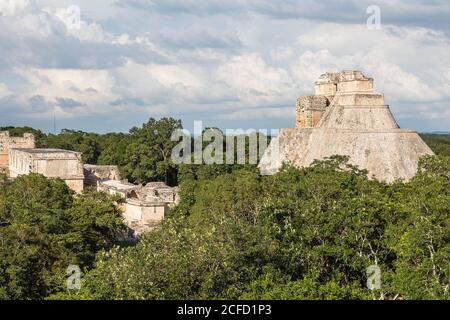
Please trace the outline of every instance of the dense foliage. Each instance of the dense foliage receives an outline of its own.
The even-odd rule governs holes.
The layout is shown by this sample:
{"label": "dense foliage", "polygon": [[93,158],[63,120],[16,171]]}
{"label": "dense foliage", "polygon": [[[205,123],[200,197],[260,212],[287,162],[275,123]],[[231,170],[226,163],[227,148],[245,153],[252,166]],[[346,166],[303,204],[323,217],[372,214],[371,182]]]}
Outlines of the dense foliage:
{"label": "dense foliage", "polygon": [[[116,242],[117,237],[124,229],[116,203],[119,199],[90,190],[76,197],[61,180],[47,179],[38,175],[21,177],[11,182],[2,177],[0,188],[0,298],[7,299],[339,299],[450,299],[450,165],[448,136],[430,135],[422,136],[439,156],[422,158],[417,176],[409,182],[397,181],[391,185],[367,179],[366,172],[347,164],[346,157],[336,156],[303,169],[286,166],[275,176],[260,176],[255,165],[174,165],[169,159],[174,143],[169,139],[174,129],[181,128],[181,123],[173,119],[152,120],[126,134],[99,135],[66,130],[57,135],[46,135],[36,131],[39,146],[61,148],[82,151],[87,162],[119,165],[125,177],[137,182],[163,180],[180,186],[181,202],[159,228],[146,234],[136,245],[124,245]],[[66,269],[69,264],[79,264],[84,272],[81,291],[68,291],[65,287]],[[374,265],[381,269],[381,289],[372,291],[367,288],[367,268]],[[9,129],[18,134],[31,131],[27,128]]]}
{"label": "dense foliage", "polygon": [[[136,246],[105,251],[98,255],[93,269],[84,278],[82,292],[68,297],[103,299],[359,299],[449,299],[450,271],[450,158],[432,157],[423,159],[418,176],[408,183],[400,182],[390,185],[367,179],[364,172],[347,165],[345,158],[335,157],[303,170],[287,167],[274,176],[262,177],[253,170],[238,170],[209,179],[184,181],[181,185],[182,202],[159,229],[147,234]],[[378,265],[382,272],[382,290],[367,290],[367,268],[371,265]]]}
{"label": "dense foliage", "polygon": [[58,179],[48,179],[36,173],[26,176],[22,176],[11,182],[2,177],[0,188],[0,299],[42,299],[64,287],[67,267],[71,264],[78,265],[82,268],[91,268],[96,252],[113,247],[116,236],[125,230],[120,211],[116,205],[118,199],[90,190],[76,197],[63,181]]}

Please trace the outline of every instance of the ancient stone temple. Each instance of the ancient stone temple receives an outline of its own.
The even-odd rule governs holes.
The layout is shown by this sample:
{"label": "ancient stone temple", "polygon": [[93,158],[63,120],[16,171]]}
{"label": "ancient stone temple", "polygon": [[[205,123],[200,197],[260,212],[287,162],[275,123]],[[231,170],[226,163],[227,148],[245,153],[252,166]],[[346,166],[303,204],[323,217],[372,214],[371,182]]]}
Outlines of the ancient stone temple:
{"label": "ancient stone temple", "polygon": [[297,101],[296,112],[296,128],[281,129],[278,136],[273,138],[260,162],[259,167],[262,174],[274,174],[285,162],[300,167],[309,166],[315,160],[319,160],[335,155],[342,155],[349,156],[350,163],[358,166],[362,169],[367,169],[370,177],[383,181],[391,182],[397,179],[410,179],[416,174],[418,162],[421,156],[434,154],[414,130],[400,129],[389,108],[385,103],[383,94],[373,92],[373,79],[365,77],[360,71],[344,71],[339,73],[327,73],[322,75],[315,84],[315,95],[299,97]]}
{"label": "ancient stone temple", "polygon": [[30,133],[26,133],[21,137],[11,137],[8,131],[2,131],[0,134],[0,172],[6,172],[9,167],[9,150],[16,148],[35,148],[35,139],[34,135]]}
{"label": "ancient stone temple", "polygon": [[21,175],[26,175],[32,173],[38,173],[50,178],[60,178],[65,181],[68,186],[77,193],[82,193],[84,186],[84,177],[83,166],[81,158],[81,153],[71,151],[55,149],[14,148],[9,150],[9,174],[11,178],[15,178]]}

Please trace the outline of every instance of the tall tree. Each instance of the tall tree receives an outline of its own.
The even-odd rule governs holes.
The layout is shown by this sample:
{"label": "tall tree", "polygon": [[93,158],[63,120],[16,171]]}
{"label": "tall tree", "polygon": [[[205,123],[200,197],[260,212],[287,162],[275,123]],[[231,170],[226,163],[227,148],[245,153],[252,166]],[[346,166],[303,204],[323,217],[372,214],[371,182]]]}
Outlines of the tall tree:
{"label": "tall tree", "polygon": [[181,121],[170,118],[164,118],[157,120],[151,118],[147,123],[143,124],[142,128],[133,127],[130,131],[130,143],[127,147],[123,167],[125,173],[133,182],[140,183],[144,183],[152,181],[164,181],[169,184],[176,184],[176,168],[171,159],[171,154],[172,150],[177,143],[171,140],[172,133],[178,129],[182,129]]}

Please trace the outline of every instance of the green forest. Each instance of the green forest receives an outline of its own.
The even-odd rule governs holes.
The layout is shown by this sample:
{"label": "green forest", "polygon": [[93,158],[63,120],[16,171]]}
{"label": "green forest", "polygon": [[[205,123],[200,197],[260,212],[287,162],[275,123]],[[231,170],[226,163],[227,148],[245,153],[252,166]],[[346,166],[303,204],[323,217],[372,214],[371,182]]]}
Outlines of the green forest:
{"label": "green forest", "polygon": [[[98,134],[64,130],[59,134],[46,134],[31,128],[0,128],[20,137],[25,132],[35,133],[38,147],[66,149],[83,152],[84,163],[118,165],[123,176],[133,183],[163,181],[180,187],[181,202],[173,208],[160,227],[146,234],[136,244],[120,240],[126,228],[117,205],[122,199],[89,189],[77,197],[62,181],[33,174],[10,181],[4,176],[0,178],[0,299],[44,300],[179,299],[306,299],[310,300],[373,299],[405,300],[410,299],[450,299],[450,135],[422,134],[423,138],[437,155],[421,158],[417,175],[410,182],[398,181],[390,184],[368,179],[367,172],[348,164],[348,158],[339,155],[315,163],[309,168],[297,169],[286,164],[278,174],[262,177],[255,165],[174,165],[169,154],[176,143],[170,140],[173,131],[182,127],[181,121],[169,117],[158,120],[154,119],[125,133]],[[69,290],[66,285],[68,265],[79,265],[82,271],[81,290]],[[381,269],[381,289],[369,290],[367,268],[374,265]]]}

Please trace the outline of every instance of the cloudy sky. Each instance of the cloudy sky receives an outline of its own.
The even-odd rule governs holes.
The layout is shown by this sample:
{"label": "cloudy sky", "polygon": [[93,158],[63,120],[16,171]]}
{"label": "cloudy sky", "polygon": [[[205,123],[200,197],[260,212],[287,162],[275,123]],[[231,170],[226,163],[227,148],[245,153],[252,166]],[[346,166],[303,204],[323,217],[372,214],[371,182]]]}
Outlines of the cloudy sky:
{"label": "cloudy sky", "polygon": [[[450,131],[450,2],[446,0],[392,0],[388,1],[290,0],[0,0],[0,125],[29,125],[48,132],[53,130],[53,119],[55,115],[58,130],[65,128],[102,132],[125,131],[144,122],[150,117],[170,116],[182,119],[186,128],[193,128],[193,120],[202,120],[206,126],[217,126],[223,128],[278,128],[294,126],[294,104],[297,96],[312,93],[314,80],[327,71],[358,69],[375,79],[376,91],[385,93],[386,99],[401,126],[426,131]],[[367,28],[367,7],[377,4],[381,11],[381,29]]]}

